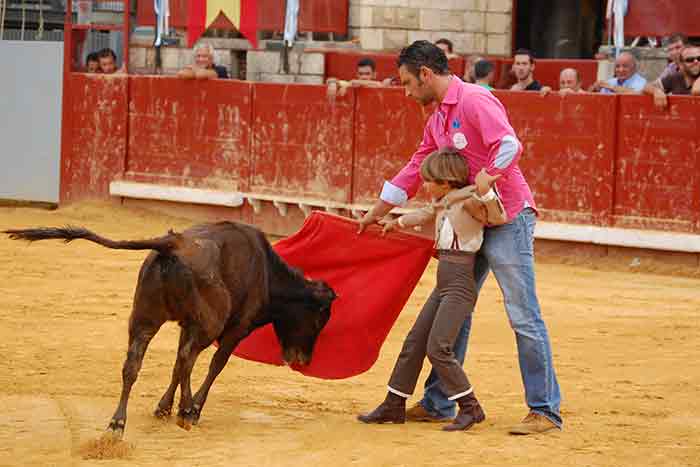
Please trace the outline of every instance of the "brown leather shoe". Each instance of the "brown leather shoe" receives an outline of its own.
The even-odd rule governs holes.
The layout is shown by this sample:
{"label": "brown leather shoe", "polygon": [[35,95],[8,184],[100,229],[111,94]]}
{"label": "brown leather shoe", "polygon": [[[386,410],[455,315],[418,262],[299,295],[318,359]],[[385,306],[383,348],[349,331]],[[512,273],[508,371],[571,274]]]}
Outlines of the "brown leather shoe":
{"label": "brown leather shoe", "polygon": [[407,421],[416,422],[424,422],[441,423],[450,422],[452,419],[452,417],[443,417],[437,416],[429,412],[424,408],[422,404],[416,403],[415,405],[407,410],[405,415]]}
{"label": "brown leather shoe", "polygon": [[377,424],[390,423],[401,424],[405,423],[406,417],[406,411],[405,407],[406,399],[393,393],[389,392],[383,402],[375,409],[371,412],[365,415],[358,415],[357,418],[360,422],[371,424]]}
{"label": "brown leather shoe", "polygon": [[561,430],[561,428],[548,418],[540,414],[531,411],[521,422],[510,429],[508,433],[515,435],[526,435],[544,433],[553,430]]}
{"label": "brown leather shoe", "polygon": [[452,423],[443,427],[443,431],[462,431],[469,430],[474,424],[483,422],[485,419],[485,415],[480,405],[473,392],[456,400],[460,408],[460,409],[456,417]]}

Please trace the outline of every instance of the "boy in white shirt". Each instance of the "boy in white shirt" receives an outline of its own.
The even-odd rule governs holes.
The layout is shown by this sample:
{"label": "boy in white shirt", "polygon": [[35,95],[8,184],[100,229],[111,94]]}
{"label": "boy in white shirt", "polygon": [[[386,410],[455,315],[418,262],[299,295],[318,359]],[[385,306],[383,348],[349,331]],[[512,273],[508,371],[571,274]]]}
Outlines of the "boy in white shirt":
{"label": "boy in white shirt", "polygon": [[507,221],[505,210],[492,187],[499,176],[493,177],[482,171],[476,177],[476,187],[466,188],[469,170],[465,160],[455,148],[446,148],[429,155],[421,164],[421,175],[433,199],[431,206],[402,216],[393,221],[382,221],[385,233],[398,227],[405,228],[424,224],[434,219],[436,227],[435,244],[438,259],[437,284],[424,306],[406,339],[389,381],[387,399],[372,412],[357,418],[364,423],[405,423],[405,400],[413,393],[426,355],[437,372],[449,399],[457,402],[461,409],[452,423],[442,428],[446,431],[467,430],[486,418],[465,373],[452,351],[457,336],[468,313],[472,313],[477,297],[474,270],[475,253],[480,249],[483,239],[483,224],[501,224]]}

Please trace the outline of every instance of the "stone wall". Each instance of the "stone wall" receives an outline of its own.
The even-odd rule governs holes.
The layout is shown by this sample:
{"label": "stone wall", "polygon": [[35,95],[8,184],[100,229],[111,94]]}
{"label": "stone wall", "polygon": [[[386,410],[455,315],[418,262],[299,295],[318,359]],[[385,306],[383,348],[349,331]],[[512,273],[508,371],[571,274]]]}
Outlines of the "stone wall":
{"label": "stone wall", "polygon": [[454,41],[455,53],[462,54],[480,53],[509,56],[511,52],[512,10],[512,0],[350,0],[350,12],[349,17],[350,35],[359,39],[361,48],[371,50],[397,50],[416,40],[423,39],[433,41],[443,37]]}

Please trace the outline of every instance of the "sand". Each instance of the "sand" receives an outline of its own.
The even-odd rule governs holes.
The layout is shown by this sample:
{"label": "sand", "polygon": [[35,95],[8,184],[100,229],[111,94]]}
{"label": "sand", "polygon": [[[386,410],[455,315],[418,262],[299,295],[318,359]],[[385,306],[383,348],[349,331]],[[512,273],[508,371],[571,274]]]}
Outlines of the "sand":
{"label": "sand", "polygon": [[[0,465],[28,466],[146,465],[151,466],[307,465],[362,466],[478,465],[483,466],[699,466],[700,458],[700,278],[590,269],[582,266],[546,263],[537,267],[540,300],[553,343],[555,364],[562,388],[564,431],[531,437],[510,437],[506,430],[526,414],[514,340],[495,281],[490,277],[480,297],[466,368],[488,416],[486,421],[467,433],[442,433],[438,425],[366,426],[355,421],[356,413],[373,408],[384,396],[386,381],[407,330],[434,283],[434,263],[429,267],[383,347],[379,360],[369,372],[349,380],[329,381],[306,378],[290,370],[232,359],[213,387],[199,426],[186,433],[171,420],[163,422],[150,415],[169,380],[177,343],[177,325],[167,324],[152,342],[131,397],[124,445],[113,460],[86,459],[86,451],[105,429],[117,403],[121,385],[121,367],[126,349],[128,316],[139,267],[147,252],[111,251],[82,241],[67,246],[55,241],[27,245],[2,237],[0,246]],[[143,238],[186,227],[191,222],[104,203],[83,203],[54,211],[26,208],[0,208],[0,229],[63,224],[84,225],[110,238]],[[212,354],[210,349],[200,357],[192,383],[197,388]]]}

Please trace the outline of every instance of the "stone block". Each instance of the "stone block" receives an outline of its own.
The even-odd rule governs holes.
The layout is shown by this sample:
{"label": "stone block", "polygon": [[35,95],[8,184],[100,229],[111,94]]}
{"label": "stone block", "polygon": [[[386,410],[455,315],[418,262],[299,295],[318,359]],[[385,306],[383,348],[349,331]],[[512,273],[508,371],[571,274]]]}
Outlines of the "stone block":
{"label": "stone block", "polygon": [[296,83],[312,84],[323,84],[324,80],[323,75],[298,75],[294,78]]}
{"label": "stone block", "polygon": [[305,53],[301,55],[301,65],[299,70],[301,74],[316,75],[323,75],[325,70],[325,55],[321,53]]}
{"label": "stone block", "polygon": [[278,83],[295,83],[295,75],[289,74],[290,75],[285,74],[267,73],[260,73],[260,81]]}
{"label": "stone block", "polygon": [[396,8],[396,26],[402,29],[415,29],[419,28],[420,24],[420,20],[419,9],[411,8]]}
{"label": "stone block", "polygon": [[475,47],[475,35],[472,33],[455,33],[452,39],[453,40],[455,53],[460,54],[471,54],[477,51]]}
{"label": "stone block", "polygon": [[482,33],[474,33],[474,40],[473,53],[487,53],[487,38],[486,34]]}
{"label": "stone block", "polygon": [[174,48],[169,48],[161,48],[161,64],[163,69],[180,69],[180,49]]}
{"label": "stone block", "polygon": [[383,48],[391,50],[400,50],[408,45],[407,31],[403,30],[396,30],[388,29],[384,30],[383,43]]}
{"label": "stone block", "polygon": [[407,33],[407,43],[410,44],[418,40],[432,40],[431,32],[422,30],[408,30]]}
{"label": "stone block", "polygon": [[441,26],[440,21],[441,19],[440,10],[434,9],[420,9],[420,16],[419,29],[425,30],[436,31],[441,30]]}
{"label": "stone block", "polygon": [[280,69],[280,53],[277,51],[249,51],[247,54],[247,71],[254,73],[278,73]]}
{"label": "stone block", "polygon": [[[192,49],[180,49],[179,66],[180,69],[186,66],[190,65],[194,63],[194,53]],[[219,59],[220,59],[219,55],[215,50],[213,59],[214,63],[219,64]]]}
{"label": "stone block", "polygon": [[129,69],[136,68],[144,68],[146,65],[146,52],[147,48],[143,47],[131,47],[129,53]]}
{"label": "stone block", "polygon": [[364,28],[359,30],[359,34],[360,44],[362,49],[373,50],[380,50],[384,48],[383,43],[383,29],[372,29]]}
{"label": "stone block", "polygon": [[476,5],[477,1],[473,0],[454,0],[454,9],[459,10],[476,10]]}
{"label": "stone block", "polygon": [[481,12],[473,11],[468,11],[464,13],[464,31],[469,32],[478,32],[483,33],[485,30],[485,13]]}
{"label": "stone block", "polygon": [[351,6],[349,12],[349,27],[371,27],[373,19],[373,8],[366,6]]}
{"label": "stone block", "polygon": [[493,13],[486,13],[486,27],[485,32],[489,34],[505,34],[510,32],[511,22],[511,14]]}
{"label": "stone block", "polygon": [[372,26],[379,28],[393,28],[397,27],[396,20],[396,9],[387,7],[376,7],[372,9]]}
{"label": "stone block", "polygon": [[513,4],[513,0],[487,0],[487,11],[491,12],[510,13],[512,10]]}
{"label": "stone block", "polygon": [[489,55],[502,55],[506,56],[510,54],[510,50],[511,46],[510,41],[510,35],[502,34],[489,34],[487,37],[487,46],[486,50]]}
{"label": "stone block", "polygon": [[408,7],[409,5],[409,0],[384,0],[383,4],[388,7]]}
{"label": "stone block", "polygon": [[457,11],[442,10],[440,13],[440,30],[445,31],[464,31],[464,12]]}

